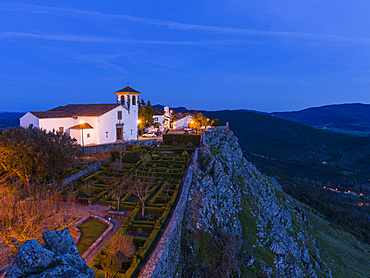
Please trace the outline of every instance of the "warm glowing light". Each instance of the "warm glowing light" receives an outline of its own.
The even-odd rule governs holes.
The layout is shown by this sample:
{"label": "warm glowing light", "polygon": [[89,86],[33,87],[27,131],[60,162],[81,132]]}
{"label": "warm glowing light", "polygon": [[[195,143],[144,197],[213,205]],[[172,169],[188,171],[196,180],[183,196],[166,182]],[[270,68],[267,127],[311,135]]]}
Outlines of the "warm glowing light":
{"label": "warm glowing light", "polygon": [[141,122],[140,118],[139,120],[138,118],[137,123],[140,124]]}
{"label": "warm glowing light", "polygon": [[170,110],[170,113],[173,113],[173,110]]}
{"label": "warm glowing light", "polygon": [[210,121],[210,119],[207,119],[207,121]]}
{"label": "warm glowing light", "polygon": [[192,124],[195,122],[192,120],[189,122]]}
{"label": "warm glowing light", "polygon": [[84,121],[81,120],[80,123],[82,126],[84,123]]}

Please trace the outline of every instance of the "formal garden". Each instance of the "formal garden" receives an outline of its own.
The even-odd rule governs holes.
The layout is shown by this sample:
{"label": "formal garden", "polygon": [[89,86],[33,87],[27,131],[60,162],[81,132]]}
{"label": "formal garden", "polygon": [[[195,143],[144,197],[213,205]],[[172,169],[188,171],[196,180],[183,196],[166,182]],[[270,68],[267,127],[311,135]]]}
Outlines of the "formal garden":
{"label": "formal garden", "polygon": [[[142,263],[148,258],[163,229],[180,192],[183,176],[189,165],[192,153],[200,142],[200,136],[194,135],[181,136],[177,137],[168,136],[160,146],[134,146],[130,148],[124,147],[111,152],[111,160],[97,172],[84,177],[64,188],[59,196],[60,200],[73,200],[78,203],[89,204],[109,205],[111,209],[107,213],[106,217],[125,214],[126,218],[118,232],[111,241],[107,243],[94,259],[90,265],[96,272],[96,277],[133,277],[137,275]],[[84,246],[85,251],[89,246]]]}

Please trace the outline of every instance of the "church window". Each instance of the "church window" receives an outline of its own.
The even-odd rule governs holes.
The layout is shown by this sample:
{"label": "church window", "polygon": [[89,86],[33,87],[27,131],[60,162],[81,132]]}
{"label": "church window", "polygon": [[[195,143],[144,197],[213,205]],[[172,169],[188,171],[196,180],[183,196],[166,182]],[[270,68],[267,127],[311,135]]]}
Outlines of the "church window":
{"label": "church window", "polygon": [[120,120],[122,119],[122,111],[118,111],[117,117],[119,121]]}
{"label": "church window", "polygon": [[105,132],[106,138],[108,138],[108,132]]}
{"label": "church window", "polygon": [[87,133],[87,138],[90,138],[90,133]]}
{"label": "church window", "polygon": [[125,103],[125,97],[123,96],[121,96],[121,105],[124,105]]}
{"label": "church window", "polygon": [[134,96],[132,96],[132,105],[136,105],[136,97]]}
{"label": "church window", "polygon": [[63,132],[62,133],[64,132],[64,127],[59,127],[59,132]]}

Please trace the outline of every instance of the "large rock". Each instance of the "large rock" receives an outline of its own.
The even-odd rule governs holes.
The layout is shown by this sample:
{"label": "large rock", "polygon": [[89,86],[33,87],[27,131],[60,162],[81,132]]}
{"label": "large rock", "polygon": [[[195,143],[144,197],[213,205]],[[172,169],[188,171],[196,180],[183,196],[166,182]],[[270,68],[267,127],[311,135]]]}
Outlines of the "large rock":
{"label": "large rock", "polygon": [[[210,239],[216,239],[218,229],[222,229],[223,234],[239,239],[240,252],[245,257],[241,259],[249,271],[259,277],[331,277],[331,271],[320,258],[320,249],[313,236],[308,232],[311,225],[304,212],[294,200],[283,192],[281,187],[276,180],[263,175],[250,163],[245,159],[237,139],[230,130],[220,129],[212,129],[203,133],[203,141],[208,147],[200,148],[187,203],[187,210],[184,217],[181,247],[181,262],[178,274],[183,277],[204,277],[204,272],[209,270],[212,265],[211,255],[201,250],[212,250],[204,242],[207,237],[201,236],[206,233]],[[218,277],[231,277],[225,274]],[[239,276],[235,272],[232,277]],[[212,242],[208,239],[208,245]]]}
{"label": "large rock", "polygon": [[80,256],[71,236],[67,229],[55,232],[53,231],[48,231],[43,233],[43,237],[45,244],[43,247],[36,239],[26,241],[21,247],[11,267],[4,277],[6,278],[29,277],[35,278],[48,277],[61,277],[66,278],[71,277],[92,278],[96,276],[94,270],[90,269],[85,262]]}

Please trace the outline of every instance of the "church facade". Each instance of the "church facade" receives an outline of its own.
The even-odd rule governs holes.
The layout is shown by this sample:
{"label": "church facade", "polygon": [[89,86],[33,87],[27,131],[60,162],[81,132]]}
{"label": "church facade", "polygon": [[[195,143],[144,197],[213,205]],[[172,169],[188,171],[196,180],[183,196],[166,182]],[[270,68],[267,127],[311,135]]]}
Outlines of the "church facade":
{"label": "church facade", "polygon": [[94,144],[102,144],[111,143],[119,141],[134,140],[138,140],[138,128],[139,92],[128,86],[116,92],[116,103],[110,104],[71,104],[64,106],[60,106],[47,111],[30,111],[20,118],[20,126],[27,127],[30,125],[50,131],[54,130],[67,133],[74,138],[83,146]]}

